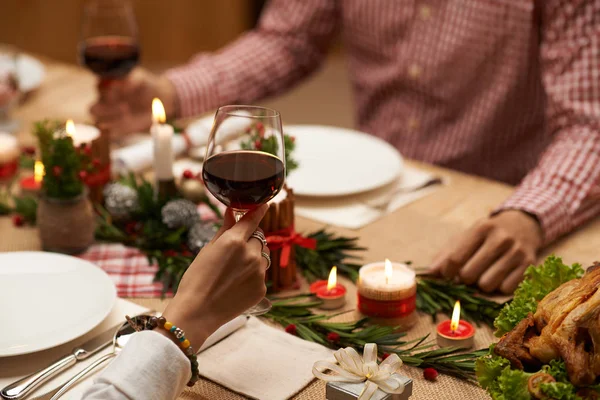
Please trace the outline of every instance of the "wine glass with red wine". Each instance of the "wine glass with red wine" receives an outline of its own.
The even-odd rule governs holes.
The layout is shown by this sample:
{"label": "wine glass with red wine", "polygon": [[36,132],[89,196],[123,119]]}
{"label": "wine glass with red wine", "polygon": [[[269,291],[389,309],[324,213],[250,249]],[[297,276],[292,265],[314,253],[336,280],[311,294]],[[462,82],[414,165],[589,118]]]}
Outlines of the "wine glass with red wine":
{"label": "wine glass with red wine", "polygon": [[[210,135],[202,174],[206,188],[223,204],[233,209],[237,222],[248,211],[256,208],[272,199],[280,192],[285,180],[285,152],[281,118],[279,112],[265,107],[239,105],[219,107],[216,113],[212,130]],[[248,129],[255,127],[264,138],[261,148],[243,149],[233,149],[235,140],[240,138]],[[260,303],[245,312],[250,315],[260,315],[270,311],[271,303],[264,297]]]}
{"label": "wine glass with red wine", "polygon": [[138,64],[140,55],[136,22],[134,13],[130,2],[126,0],[89,0],[84,8],[81,36],[79,51],[81,63],[101,78],[101,87],[113,81],[125,78],[134,67]]}

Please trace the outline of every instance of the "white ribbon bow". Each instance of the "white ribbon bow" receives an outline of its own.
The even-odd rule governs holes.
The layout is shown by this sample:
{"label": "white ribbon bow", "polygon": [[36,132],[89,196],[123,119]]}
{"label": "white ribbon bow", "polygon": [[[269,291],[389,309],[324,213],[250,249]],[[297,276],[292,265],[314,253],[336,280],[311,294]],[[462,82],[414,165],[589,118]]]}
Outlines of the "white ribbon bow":
{"label": "white ribbon bow", "polygon": [[[390,355],[380,364],[377,363],[377,344],[370,343],[364,346],[362,358],[356,350],[350,347],[338,350],[333,354],[339,365],[324,360],[315,362],[312,371],[314,376],[322,380],[329,382],[365,382],[365,387],[357,400],[369,400],[378,388],[387,393],[394,394],[401,394],[404,390],[404,384],[399,375],[395,375],[402,365],[401,359],[395,354]],[[337,373],[337,375],[328,375],[322,372],[327,369]]]}

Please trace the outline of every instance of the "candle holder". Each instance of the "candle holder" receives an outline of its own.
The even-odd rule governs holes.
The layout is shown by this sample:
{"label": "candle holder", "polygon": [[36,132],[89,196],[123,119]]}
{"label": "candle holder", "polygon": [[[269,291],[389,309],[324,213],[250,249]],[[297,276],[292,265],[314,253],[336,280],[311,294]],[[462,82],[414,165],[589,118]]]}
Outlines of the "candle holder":
{"label": "candle holder", "polygon": [[437,343],[439,347],[454,347],[464,349],[468,349],[474,346],[474,336],[476,331],[473,325],[466,321],[460,319],[460,301],[456,301],[452,315],[451,320],[447,320],[443,321],[438,325],[436,330],[437,334]]}
{"label": "candle holder", "polygon": [[343,307],[346,303],[346,298],[345,298],[347,290],[343,285],[337,283],[337,267],[333,266],[330,272],[328,280],[319,280],[310,285],[310,292],[323,302],[318,308],[329,310],[337,309]]}
{"label": "candle holder", "polygon": [[359,279],[357,284],[358,294],[358,308],[361,313],[370,317],[372,321],[380,325],[395,326],[401,331],[405,331],[414,326],[418,319],[416,312],[416,284],[415,273],[406,264],[392,263],[387,259],[385,263],[379,262],[366,265],[359,270]]}

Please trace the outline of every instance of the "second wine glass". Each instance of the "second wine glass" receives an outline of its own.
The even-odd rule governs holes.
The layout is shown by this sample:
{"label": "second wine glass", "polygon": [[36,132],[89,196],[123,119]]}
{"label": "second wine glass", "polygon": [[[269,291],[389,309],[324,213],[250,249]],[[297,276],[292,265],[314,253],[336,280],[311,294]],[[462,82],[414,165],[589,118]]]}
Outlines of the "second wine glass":
{"label": "second wine glass", "polygon": [[[223,204],[233,209],[237,222],[248,211],[256,208],[274,198],[282,189],[285,179],[285,155],[284,140],[280,115],[277,111],[264,107],[240,105],[232,105],[218,108],[209,140],[202,174],[206,188]],[[262,140],[249,149],[230,149],[232,140],[239,139],[249,129],[257,129]],[[267,299],[263,299],[259,304],[247,311],[247,314],[260,315],[268,312],[271,306]]]}

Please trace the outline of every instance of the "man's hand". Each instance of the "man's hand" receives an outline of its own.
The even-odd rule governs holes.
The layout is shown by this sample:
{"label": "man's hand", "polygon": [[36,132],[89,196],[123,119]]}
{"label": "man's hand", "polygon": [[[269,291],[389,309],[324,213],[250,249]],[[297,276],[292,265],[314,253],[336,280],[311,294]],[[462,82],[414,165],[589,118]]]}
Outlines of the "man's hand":
{"label": "man's hand", "polygon": [[147,131],[152,121],[151,105],[153,97],[157,97],[162,101],[168,116],[176,115],[176,97],[175,88],[167,78],[153,74],[142,68],[135,68],[124,81],[111,82],[106,88],[100,88],[99,100],[91,107],[90,111],[98,127],[117,137],[129,133]]}
{"label": "man's hand", "polygon": [[432,271],[450,279],[456,278],[469,285],[477,283],[480,288],[488,293],[499,289],[502,293],[512,293],[522,279],[525,269],[536,261],[537,252],[542,244],[542,232],[538,222],[535,218],[523,212],[515,210],[508,210],[480,221],[452,241],[436,258],[431,267]]}

